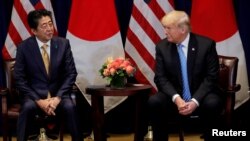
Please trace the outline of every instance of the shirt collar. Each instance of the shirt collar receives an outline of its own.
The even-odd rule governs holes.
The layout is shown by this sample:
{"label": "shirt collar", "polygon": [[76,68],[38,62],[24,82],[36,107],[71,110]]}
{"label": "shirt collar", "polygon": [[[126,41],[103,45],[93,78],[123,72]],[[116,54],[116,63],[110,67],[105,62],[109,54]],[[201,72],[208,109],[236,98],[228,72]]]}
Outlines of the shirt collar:
{"label": "shirt collar", "polygon": [[40,48],[45,44],[49,45],[47,46],[50,47],[50,44],[51,40],[50,40],[46,43],[41,42],[36,36],[36,40],[38,44],[39,48]]}
{"label": "shirt collar", "polygon": [[181,44],[185,47],[188,47],[188,45],[190,37],[190,33],[188,33],[186,37],[180,44]]}

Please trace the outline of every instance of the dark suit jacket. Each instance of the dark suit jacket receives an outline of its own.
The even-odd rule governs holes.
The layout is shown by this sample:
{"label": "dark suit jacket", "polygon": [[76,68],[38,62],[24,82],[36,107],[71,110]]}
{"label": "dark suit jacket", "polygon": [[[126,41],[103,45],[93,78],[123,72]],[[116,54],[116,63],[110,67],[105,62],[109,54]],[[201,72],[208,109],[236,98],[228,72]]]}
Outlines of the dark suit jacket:
{"label": "dark suit jacket", "polygon": [[[219,72],[219,63],[214,41],[205,37],[197,35],[190,33],[190,38],[188,48],[188,52],[187,63],[189,83],[191,93],[192,97],[200,102],[208,93],[212,92],[216,92],[218,89],[217,84],[217,80]],[[167,39],[163,39],[156,47],[156,65],[155,78],[154,80],[156,84],[159,91],[164,93],[172,97],[174,94],[178,94],[182,95],[182,80],[180,62],[177,50],[176,44],[168,42]]]}
{"label": "dark suit jacket", "polygon": [[63,38],[58,37],[54,37],[51,39],[50,54],[50,72],[48,76],[46,71],[38,45],[38,44],[34,36],[27,39],[17,46],[17,50],[16,61],[14,70],[14,74],[16,86],[19,90],[22,95],[30,98],[34,100],[43,99],[47,97],[48,92],[49,90],[52,96],[58,96],[60,97],[69,95],[71,93],[72,87],[76,79],[77,74],[72,54],[70,45],[68,40]]}

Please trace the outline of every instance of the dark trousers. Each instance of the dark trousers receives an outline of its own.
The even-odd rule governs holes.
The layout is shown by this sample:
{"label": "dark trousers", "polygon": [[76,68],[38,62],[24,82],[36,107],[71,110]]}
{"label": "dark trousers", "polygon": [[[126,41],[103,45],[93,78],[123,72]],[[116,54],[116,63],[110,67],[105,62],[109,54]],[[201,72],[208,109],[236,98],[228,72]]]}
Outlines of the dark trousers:
{"label": "dark trousers", "polygon": [[[60,119],[62,119],[66,120],[67,126],[71,135],[72,139],[72,141],[81,141],[83,140],[81,131],[79,125],[80,125],[78,121],[79,121],[76,112],[76,106],[72,100],[71,98],[67,97],[66,98],[62,98],[55,112],[56,112],[56,116]],[[32,99],[25,98],[22,105],[20,114],[18,119],[17,126],[17,140],[20,141],[25,141],[26,139],[28,127],[30,127],[33,125],[27,125],[31,123],[32,118],[34,119],[36,114],[40,112],[41,112],[41,110]]]}
{"label": "dark trousers", "polygon": [[[178,112],[177,106],[172,102],[172,98],[160,92],[156,93],[158,94],[152,95],[149,99],[148,103],[149,109],[149,121],[152,126],[153,130],[153,137],[154,141],[168,141],[168,133],[169,129],[168,122],[172,119],[181,119],[182,117]],[[211,93],[205,97],[203,101],[199,103],[200,105],[194,112],[194,114],[199,115],[203,124],[205,128],[204,131],[208,136],[211,135],[211,129],[213,128],[217,128],[216,120],[217,122],[219,116],[222,111],[222,107],[223,105],[221,99],[218,95]]]}

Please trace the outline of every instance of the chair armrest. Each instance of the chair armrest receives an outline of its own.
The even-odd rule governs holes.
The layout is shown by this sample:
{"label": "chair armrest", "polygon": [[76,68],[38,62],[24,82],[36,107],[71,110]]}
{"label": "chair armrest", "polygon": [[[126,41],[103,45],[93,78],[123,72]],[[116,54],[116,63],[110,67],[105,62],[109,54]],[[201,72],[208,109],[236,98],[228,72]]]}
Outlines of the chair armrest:
{"label": "chair armrest", "polygon": [[78,87],[74,84],[72,87],[72,92],[75,93],[80,91]]}
{"label": "chair armrest", "polygon": [[235,85],[224,90],[224,91],[226,95],[226,113],[231,113],[231,112],[234,108],[235,102],[235,98],[236,92],[237,92],[241,89],[241,85],[239,84],[237,84]]}
{"label": "chair armrest", "polygon": [[0,88],[0,97],[7,96],[8,90],[8,88]]}
{"label": "chair armrest", "polygon": [[227,118],[225,119],[228,127],[232,126],[231,125],[232,115],[234,109],[235,101],[235,96],[236,92],[237,92],[241,89],[241,85],[239,84],[237,84],[233,86],[226,89],[224,89],[224,91],[226,94],[226,100],[225,107],[224,116]]}
{"label": "chair armrest", "polygon": [[239,84],[234,85],[233,87],[229,87],[226,91],[228,93],[233,93],[237,92],[241,89],[241,85]]}
{"label": "chair armrest", "polygon": [[2,114],[3,116],[7,116],[7,112],[8,108],[7,103],[7,95],[9,91],[9,89],[7,88],[1,88],[0,91],[1,102],[2,110]]}
{"label": "chair armrest", "polygon": [[80,91],[78,87],[76,87],[78,86],[74,84],[72,87],[71,99],[72,99],[74,104],[76,105],[76,101],[77,95]]}

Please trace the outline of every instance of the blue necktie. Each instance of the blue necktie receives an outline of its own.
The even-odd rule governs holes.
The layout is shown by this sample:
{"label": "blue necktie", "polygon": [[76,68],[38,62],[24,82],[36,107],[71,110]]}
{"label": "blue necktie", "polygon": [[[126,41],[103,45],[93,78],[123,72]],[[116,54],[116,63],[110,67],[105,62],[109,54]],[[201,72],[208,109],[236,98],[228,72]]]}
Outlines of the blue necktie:
{"label": "blue necktie", "polygon": [[180,60],[181,66],[182,77],[183,85],[183,98],[185,101],[189,101],[191,99],[191,95],[190,93],[188,80],[187,69],[187,64],[186,57],[182,49],[182,47],[185,47],[181,44],[180,43],[177,47],[178,52]]}

